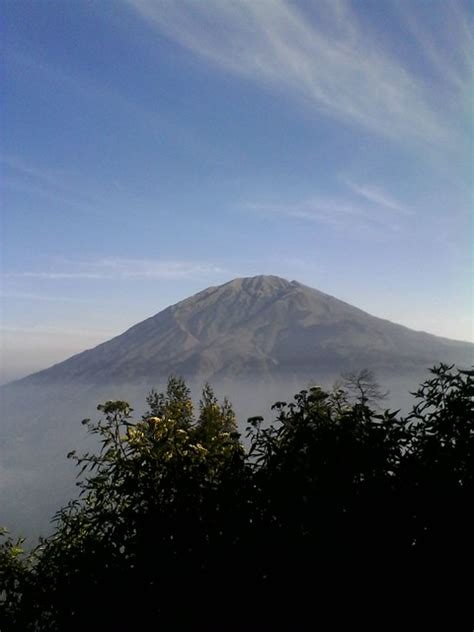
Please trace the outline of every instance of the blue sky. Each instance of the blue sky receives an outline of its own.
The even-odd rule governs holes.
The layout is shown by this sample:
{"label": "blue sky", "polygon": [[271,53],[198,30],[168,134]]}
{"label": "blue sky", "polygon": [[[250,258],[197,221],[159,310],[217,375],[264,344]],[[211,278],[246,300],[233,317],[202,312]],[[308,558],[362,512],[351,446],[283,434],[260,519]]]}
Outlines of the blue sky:
{"label": "blue sky", "polygon": [[265,273],[298,280],[390,320],[452,338],[473,340],[473,116],[473,8],[469,2],[442,0],[357,1],[209,0],[42,1],[2,0],[3,139],[1,146],[2,231],[1,278],[3,381],[47,365],[100,342],[196,291],[237,277]]}

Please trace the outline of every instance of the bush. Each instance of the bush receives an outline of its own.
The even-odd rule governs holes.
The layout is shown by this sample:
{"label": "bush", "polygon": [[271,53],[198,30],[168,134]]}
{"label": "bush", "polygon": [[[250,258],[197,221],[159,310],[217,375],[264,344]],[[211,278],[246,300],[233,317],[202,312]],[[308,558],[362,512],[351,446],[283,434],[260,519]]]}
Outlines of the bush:
{"label": "bush", "polygon": [[[108,402],[99,408],[104,418],[96,424],[84,422],[100,441],[100,452],[75,458],[82,472],[80,497],[58,513],[56,530],[27,560],[22,558],[10,539],[0,551],[4,594],[2,631],[17,629],[32,630],[132,630],[151,627],[165,630],[195,628],[207,630],[293,629],[390,628],[389,619],[401,618],[405,630],[415,623],[413,607],[417,609],[416,629],[424,629],[429,614],[450,616],[450,629],[473,622],[470,594],[473,582],[464,575],[474,562],[471,509],[474,475],[474,373],[440,364],[416,393],[417,403],[406,419],[391,411],[375,413],[364,396],[355,401],[341,388],[328,393],[317,387],[298,393],[292,403],[275,403],[276,422],[266,427],[261,417],[248,420],[249,451],[243,449],[230,403],[219,404],[209,386],[205,387],[196,419],[188,389],[182,380],[171,378],[166,393],[149,395],[147,415],[135,423],[127,402]],[[423,607],[429,597],[430,609]]]}

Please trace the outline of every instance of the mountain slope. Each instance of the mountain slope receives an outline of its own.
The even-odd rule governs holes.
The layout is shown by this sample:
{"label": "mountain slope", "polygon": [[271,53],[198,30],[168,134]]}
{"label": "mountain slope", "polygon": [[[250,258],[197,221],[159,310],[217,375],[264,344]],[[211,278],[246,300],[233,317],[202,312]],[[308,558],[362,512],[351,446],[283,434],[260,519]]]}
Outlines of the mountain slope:
{"label": "mountain slope", "polygon": [[132,382],[157,382],[172,373],[178,373],[191,380],[198,379],[267,378],[290,375],[301,376],[361,367],[369,367],[382,372],[396,373],[429,366],[439,361],[454,362],[465,366],[473,362],[474,345],[442,338],[409,329],[370,315],[335,298],[294,281],[290,282],[275,276],[258,276],[250,278],[239,278],[217,287],[211,287],[181,302],[134,326],[118,337],[26,378],[20,382],[31,384],[58,382],[100,384]]}

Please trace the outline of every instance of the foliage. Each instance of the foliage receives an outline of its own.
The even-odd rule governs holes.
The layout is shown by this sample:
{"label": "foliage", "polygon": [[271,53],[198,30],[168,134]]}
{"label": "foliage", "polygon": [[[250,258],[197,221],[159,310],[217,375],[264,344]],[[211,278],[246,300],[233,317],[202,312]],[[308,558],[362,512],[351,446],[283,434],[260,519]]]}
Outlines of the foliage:
{"label": "foliage", "polygon": [[24,540],[21,538],[14,540],[5,528],[0,528],[0,630],[3,629],[4,621],[14,620],[18,620],[20,616],[22,598],[25,584],[28,578],[29,568],[29,560],[24,554],[23,546]]}
{"label": "foliage", "polygon": [[448,612],[451,620],[449,629],[472,624],[472,581],[464,579],[474,560],[471,510],[474,480],[474,373],[441,364],[415,393],[417,402],[406,419],[391,411],[375,412],[364,394],[354,400],[351,392],[340,387],[328,393],[317,387],[299,392],[291,403],[277,402],[273,407],[277,420],[267,426],[260,417],[249,419],[247,452],[241,443],[231,404],[218,402],[210,386],[206,384],[196,417],[188,389],[182,380],[171,377],[166,393],[151,393],[148,412],[136,423],[127,402],[109,402],[99,407],[104,419],[95,424],[86,419],[88,430],[97,435],[101,447],[97,454],[72,455],[82,472],[80,497],[58,513],[56,532],[26,559],[10,538],[0,549],[0,570],[3,589],[2,630],[118,630],[147,629],[151,620],[158,629],[304,629],[324,626],[325,617],[331,617],[331,629],[355,629],[357,623],[387,630],[387,612],[398,612],[405,630],[414,622],[413,606],[418,605],[417,629],[425,629],[424,598],[436,604],[436,617]]}

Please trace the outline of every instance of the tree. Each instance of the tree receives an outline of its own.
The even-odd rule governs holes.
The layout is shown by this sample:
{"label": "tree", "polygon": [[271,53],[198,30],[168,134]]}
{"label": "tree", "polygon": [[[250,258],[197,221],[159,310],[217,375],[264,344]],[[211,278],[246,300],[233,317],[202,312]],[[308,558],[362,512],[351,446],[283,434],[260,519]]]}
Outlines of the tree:
{"label": "tree", "polygon": [[355,371],[344,372],[341,376],[342,380],[336,383],[336,389],[341,388],[347,394],[349,398],[363,405],[379,405],[379,403],[387,399],[390,391],[382,391],[380,385],[377,381],[374,372],[366,368],[357,372]]}
{"label": "tree", "polygon": [[[82,495],[56,514],[56,532],[45,542],[34,569],[34,589],[26,591],[21,600],[37,613],[34,630],[83,630],[91,627],[90,611],[95,611],[93,623],[105,630],[145,624],[150,616],[159,617],[163,623],[175,619],[185,625],[191,615],[178,605],[186,593],[188,606],[193,605],[192,590],[211,572],[217,576],[225,557],[217,555],[227,537],[222,527],[236,498],[236,480],[243,465],[244,452],[238,438],[234,414],[228,400],[220,407],[209,386],[204,389],[199,418],[195,420],[189,390],[181,379],[171,377],[165,393],[152,393],[148,399],[149,410],[138,423],[132,420],[132,408],[124,401],[107,402],[97,407],[104,417],[97,423],[83,421],[90,433],[97,435],[100,447],[99,453],[69,454],[77,463],[83,476],[79,483]],[[115,609],[116,597],[134,607]]]}
{"label": "tree", "polygon": [[145,414],[144,418],[150,418],[154,416],[161,418],[172,418],[185,428],[189,428],[192,424],[194,420],[194,412],[190,389],[187,386],[181,377],[171,376],[168,380],[166,392],[158,393],[153,389],[147,399],[147,403],[149,407],[149,411]]}
{"label": "tree", "polygon": [[203,441],[208,444],[218,439],[226,439],[231,442],[237,440],[238,442],[239,435],[237,429],[236,417],[231,404],[226,397],[220,406],[210,384],[206,383],[202,392],[202,397],[199,403],[199,419],[197,420],[196,435]]}
{"label": "tree", "polygon": [[183,381],[171,378],[166,392],[149,397],[150,410],[137,422],[127,402],[108,402],[99,407],[103,419],[96,423],[85,420],[86,427],[99,438],[99,452],[74,457],[82,472],[80,497],[57,513],[56,532],[26,559],[10,538],[0,550],[0,578],[3,583],[2,632],[11,630],[40,631],[148,629],[151,620],[164,629],[242,630],[253,629],[388,629],[398,615],[398,627],[428,629],[428,602],[438,623],[449,615],[449,629],[471,629],[474,619],[469,571],[474,561],[472,502],[474,487],[474,373],[441,364],[415,393],[418,401],[405,419],[396,412],[372,410],[364,394],[355,402],[343,388],[329,393],[318,387],[298,392],[290,403],[278,402],[274,405],[276,420],[268,426],[259,416],[248,421],[249,452],[242,449],[230,403],[220,404],[207,384],[203,391],[197,419],[190,407],[190,393]]}

